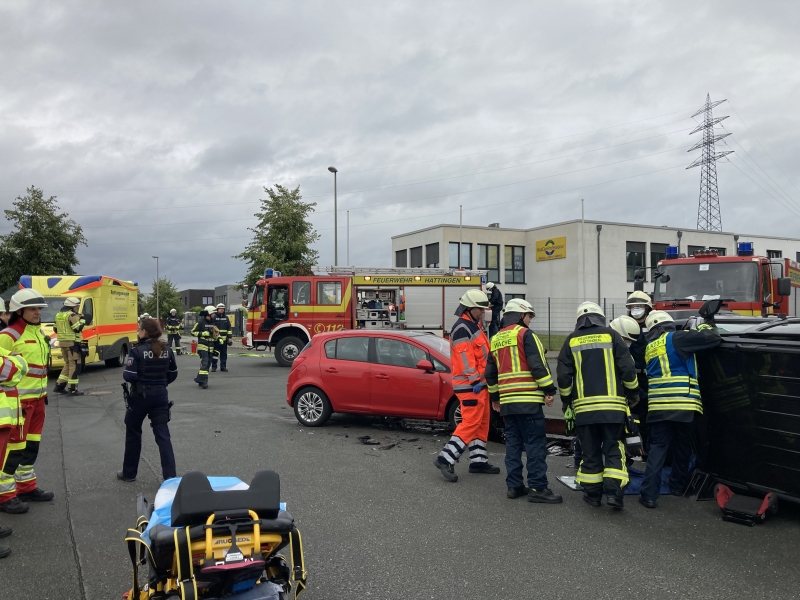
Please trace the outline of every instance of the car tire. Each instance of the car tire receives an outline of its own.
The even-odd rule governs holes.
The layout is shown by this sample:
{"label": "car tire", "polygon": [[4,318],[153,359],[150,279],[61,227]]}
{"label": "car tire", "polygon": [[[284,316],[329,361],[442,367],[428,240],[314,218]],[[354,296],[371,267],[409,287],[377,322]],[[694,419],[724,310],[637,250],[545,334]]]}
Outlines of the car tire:
{"label": "car tire", "polygon": [[123,366],[127,358],[128,350],[128,346],[123,344],[120,350],[120,353],[117,357],[105,360],[106,367],[117,368]]}
{"label": "car tire", "polygon": [[308,427],[319,427],[325,424],[332,414],[332,407],[326,394],[318,388],[314,387],[308,387],[302,389],[297,393],[293,402],[294,413],[299,423]]}
{"label": "car tire", "polygon": [[461,408],[460,403],[456,398],[451,404],[448,409],[448,413],[447,420],[450,426],[450,428],[454,430],[461,421]]}
{"label": "car tire", "polygon": [[277,362],[280,366],[287,367],[291,367],[294,360],[300,353],[305,345],[299,338],[292,336],[287,336],[279,341],[276,346],[274,355]]}

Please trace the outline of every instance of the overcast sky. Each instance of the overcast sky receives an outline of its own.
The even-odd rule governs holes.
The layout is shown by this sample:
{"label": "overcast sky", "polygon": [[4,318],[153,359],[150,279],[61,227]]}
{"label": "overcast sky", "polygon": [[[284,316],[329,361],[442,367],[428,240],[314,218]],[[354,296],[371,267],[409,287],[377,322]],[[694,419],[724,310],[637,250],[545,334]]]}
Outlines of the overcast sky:
{"label": "overcast sky", "polygon": [[531,227],[580,217],[580,198],[586,198],[586,218],[695,228],[701,170],[684,170],[700,152],[685,152],[701,135],[687,135],[697,123],[690,117],[710,93],[712,100],[727,98],[714,115],[731,115],[723,124],[734,154],[717,164],[724,231],[800,237],[800,134],[797,101],[800,96],[800,13],[795,2],[398,2],[21,2],[6,0],[0,4],[0,208],[7,208],[30,184],[39,187],[84,227],[89,246],[79,250],[79,272],[134,279],[149,291],[159,254],[161,271],[181,288],[213,286],[240,280],[246,268],[232,257],[246,245],[265,184],[299,185],[305,200],[318,202],[312,221],[320,235],[320,263],[333,263],[333,182],[327,166],[339,168],[339,263],[346,263],[345,210],[350,210],[350,263],[365,266],[391,266],[391,236],[441,223],[458,223],[458,206],[464,204],[464,224]]}

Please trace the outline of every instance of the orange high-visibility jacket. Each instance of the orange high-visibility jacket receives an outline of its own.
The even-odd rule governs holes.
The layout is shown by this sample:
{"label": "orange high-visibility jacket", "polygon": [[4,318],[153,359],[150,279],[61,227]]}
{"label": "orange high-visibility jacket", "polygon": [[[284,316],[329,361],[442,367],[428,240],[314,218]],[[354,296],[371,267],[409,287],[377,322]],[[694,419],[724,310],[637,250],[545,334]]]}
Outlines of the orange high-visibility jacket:
{"label": "orange high-visibility jacket", "polygon": [[474,385],[484,381],[484,374],[489,353],[489,343],[485,334],[478,324],[473,321],[466,315],[461,315],[454,325],[450,334],[453,389],[455,393],[471,393]]}

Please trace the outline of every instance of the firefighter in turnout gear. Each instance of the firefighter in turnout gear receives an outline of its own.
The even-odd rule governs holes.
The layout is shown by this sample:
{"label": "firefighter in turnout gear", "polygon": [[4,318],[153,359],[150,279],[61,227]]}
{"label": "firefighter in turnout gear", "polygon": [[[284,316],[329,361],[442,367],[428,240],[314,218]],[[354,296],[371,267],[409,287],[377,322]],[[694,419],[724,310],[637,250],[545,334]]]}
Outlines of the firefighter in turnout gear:
{"label": "firefighter in turnout gear", "polygon": [[[486,369],[486,380],[493,408],[498,409],[504,420],[506,440],[507,497],[512,499],[527,495],[528,501],[542,503],[562,503],[562,497],[548,489],[546,457],[547,453],[545,423],[542,405],[552,406],[557,391],[545,359],[544,348],[529,326],[535,315],[534,309],[526,300],[512,299],[507,304],[502,322],[502,329],[491,338],[491,350]],[[527,458],[528,488],[524,485],[521,455],[524,448]]]}
{"label": "firefighter in turnout gear", "polygon": [[125,418],[126,434],[123,470],[117,473],[117,479],[128,482],[136,481],[141,452],[142,424],[145,418],[149,417],[154,437],[159,449],[162,472],[164,480],[176,477],[176,465],[168,426],[171,404],[168,399],[167,386],[177,378],[178,370],[173,351],[160,340],[162,331],[156,319],[144,319],[139,325],[137,333],[140,341],[130,352],[123,375],[124,380],[131,384],[132,390],[126,402],[126,413]]}
{"label": "firefighter in turnout gear", "polygon": [[623,508],[623,489],[629,480],[622,437],[629,403],[634,404],[638,401],[638,385],[633,360],[625,341],[615,330],[607,326],[603,310],[594,302],[585,302],[578,306],[576,328],[566,339],[558,358],[557,375],[558,386],[565,409],[571,405],[575,413],[576,428],[582,451],[582,460],[575,480],[584,487],[584,500],[592,506],[599,507],[604,493],[608,506]]}
{"label": "firefighter in turnout gear", "polygon": [[648,390],[648,380],[646,370],[645,351],[647,344],[647,332],[646,319],[653,309],[652,301],[648,294],[642,291],[635,291],[628,296],[626,307],[629,311],[630,316],[638,323],[640,331],[638,338],[630,344],[630,350],[633,357],[638,379],[640,401],[636,406],[631,408],[632,413],[638,418],[643,443],[646,449],[648,443],[647,432]]}
{"label": "firefighter in turnout gear", "polygon": [[214,345],[214,350],[212,358],[212,371],[216,371],[218,363],[222,372],[227,372],[227,352],[228,346],[232,345],[233,341],[231,334],[230,320],[225,313],[225,305],[221,303],[216,306],[216,310],[214,314],[214,322],[219,332],[218,337]]}
{"label": "firefighter in turnout gear", "polygon": [[181,320],[177,316],[177,310],[173,308],[169,313],[170,316],[166,319],[166,328],[168,336],[168,345],[171,349],[174,341],[175,351],[179,356],[182,352],[180,345]]}
{"label": "firefighter in turnout gear", "polygon": [[214,320],[215,307],[208,306],[198,314],[198,320],[192,329],[190,333],[198,338],[197,349],[198,354],[201,360],[201,365],[198,374],[194,380],[203,389],[208,389],[208,377],[210,364],[216,338],[216,326]]}
{"label": "firefighter in turnout gear", "polygon": [[41,490],[38,486],[34,466],[38,456],[45,417],[45,406],[47,402],[47,367],[49,360],[50,345],[41,332],[41,309],[49,306],[38,291],[28,288],[15,292],[9,303],[12,314],[7,328],[0,332],[0,349],[22,357],[27,364],[28,370],[16,387],[24,423],[19,439],[12,438],[4,467],[0,479],[0,511],[11,513],[22,513],[28,510],[27,501],[51,501],[54,493]]}
{"label": "firefighter in turnout gear", "polygon": [[476,289],[471,289],[464,294],[455,313],[458,317],[450,333],[453,389],[460,403],[462,419],[438,457],[434,459],[434,464],[448,481],[455,482],[459,479],[454,470],[454,464],[469,447],[469,473],[499,474],[500,469],[488,462],[486,443],[488,437],[490,414],[489,396],[484,375],[489,353],[489,343],[482,328],[483,316],[490,303],[485,293]]}
{"label": "firefighter in turnout gear", "polygon": [[699,386],[697,364],[695,353],[717,347],[721,342],[721,337],[713,325],[704,322],[695,330],[677,331],[671,315],[663,311],[653,311],[647,316],[648,340],[646,349],[647,373],[649,384],[649,404],[647,416],[650,444],[646,468],[639,499],[640,503],[649,508],[655,508],[660,491],[662,470],[668,451],[672,450],[672,467],[669,482],[670,491],[674,495],[682,495],[688,483],[694,418],[696,413],[703,414],[703,409]]}
{"label": "firefighter in turnout gear", "polygon": [[55,327],[59,347],[64,361],[64,365],[54,389],[55,393],[77,396],[84,394],[77,390],[82,360],[82,331],[85,325],[84,318],[77,312],[80,304],[80,298],[70,297],[65,300],[62,308],[55,318]]}
{"label": "firefighter in turnout gear", "polygon": [[[27,364],[21,356],[11,356],[7,350],[0,348],[0,467],[3,467],[7,454],[7,449],[12,437],[19,439],[19,429],[23,427],[21,410],[16,387],[27,373]],[[0,545],[0,558],[4,558],[11,554],[11,550],[8,546]],[[0,538],[12,535],[11,527],[0,526]],[[13,476],[6,485],[13,489],[14,485]],[[0,500],[4,490],[4,485],[0,479]]]}

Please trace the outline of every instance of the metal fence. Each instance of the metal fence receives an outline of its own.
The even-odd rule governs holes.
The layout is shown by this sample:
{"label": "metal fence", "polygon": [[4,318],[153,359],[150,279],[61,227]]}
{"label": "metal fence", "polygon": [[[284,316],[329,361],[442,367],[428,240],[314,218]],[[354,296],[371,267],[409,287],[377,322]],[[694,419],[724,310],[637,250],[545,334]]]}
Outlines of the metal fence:
{"label": "metal fence", "polygon": [[[547,349],[556,351],[560,350],[566,336],[574,330],[576,319],[577,307],[586,300],[575,298],[548,298],[528,298],[527,301],[532,304],[536,312],[536,316],[531,324],[531,328],[537,335]],[[626,298],[602,298],[600,304],[604,311],[608,323],[618,316],[628,314],[625,306]],[[587,299],[591,301],[596,301],[596,299]]]}

